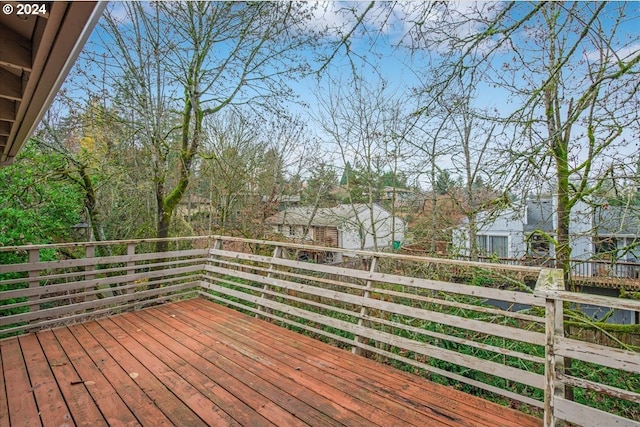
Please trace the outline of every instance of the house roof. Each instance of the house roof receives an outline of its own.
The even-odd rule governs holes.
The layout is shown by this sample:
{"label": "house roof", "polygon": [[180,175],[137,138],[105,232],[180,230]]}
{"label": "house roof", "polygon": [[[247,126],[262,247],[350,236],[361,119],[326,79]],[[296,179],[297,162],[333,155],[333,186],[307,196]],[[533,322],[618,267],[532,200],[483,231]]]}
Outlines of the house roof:
{"label": "house roof", "polygon": [[[329,208],[318,208],[310,224],[312,226],[332,226],[336,227],[352,220],[356,217],[356,212],[359,214],[370,209],[368,204],[343,204]],[[307,225],[313,212],[313,207],[307,206],[286,209],[270,217],[266,218],[266,222],[272,224],[295,225]]]}
{"label": "house roof", "polygon": [[18,8],[25,3],[0,1],[4,11],[0,17],[0,166],[11,164],[29,137],[48,108],[106,6],[106,1],[41,2],[29,4],[29,14],[17,14],[28,10]]}

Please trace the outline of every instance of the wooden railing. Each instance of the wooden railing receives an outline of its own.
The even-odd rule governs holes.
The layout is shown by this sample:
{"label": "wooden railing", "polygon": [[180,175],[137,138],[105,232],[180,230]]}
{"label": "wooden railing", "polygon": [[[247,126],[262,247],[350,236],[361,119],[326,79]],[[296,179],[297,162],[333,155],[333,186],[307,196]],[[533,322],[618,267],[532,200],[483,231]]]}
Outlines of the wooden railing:
{"label": "wooden railing", "polygon": [[[176,239],[169,253],[153,253],[149,241],[0,248],[0,252],[19,253],[22,262],[0,266],[1,334],[5,335],[140,307],[170,299],[201,296],[403,369],[540,415],[549,427],[561,419],[583,426],[619,425],[640,426],[640,355],[637,349],[619,343],[608,347],[565,336],[566,305],[588,304],[640,312],[640,302],[564,292],[560,271],[541,268],[478,263],[384,253],[340,250],[344,259],[360,259],[357,269],[299,261],[298,254],[322,248],[284,243],[214,236],[204,238]],[[46,261],[37,259],[57,250],[76,251],[79,259]],[[95,257],[98,247],[104,253]]]}
{"label": "wooden railing", "polygon": [[[16,247],[0,247],[3,259],[12,258],[14,263],[0,266],[0,337],[98,316],[153,304],[180,297],[189,292],[193,294],[200,284],[203,264],[208,254],[208,240],[204,238],[167,239],[176,249],[161,253],[152,252],[156,240],[141,240],[44,245],[35,245]],[[200,249],[195,249],[199,242]]]}

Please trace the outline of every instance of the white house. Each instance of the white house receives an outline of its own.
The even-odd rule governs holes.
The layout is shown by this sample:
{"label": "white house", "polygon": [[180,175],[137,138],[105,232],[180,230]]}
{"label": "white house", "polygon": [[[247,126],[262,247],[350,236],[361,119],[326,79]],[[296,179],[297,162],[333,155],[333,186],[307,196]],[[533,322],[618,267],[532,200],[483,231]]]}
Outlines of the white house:
{"label": "white house", "polygon": [[[632,289],[637,288],[640,275],[640,218],[637,207],[627,206],[592,205],[578,201],[571,211],[569,235],[572,252],[571,270],[575,277],[586,277],[603,276],[601,285],[597,279],[582,288],[584,292],[604,295],[617,296],[618,292],[606,279],[613,278],[626,280],[625,284]],[[501,258],[515,258],[531,264],[537,264],[555,259],[555,248],[544,235],[555,239],[557,227],[556,204],[555,197],[528,199],[520,208],[513,208],[493,216],[486,213],[479,214],[477,237],[480,253]],[[625,324],[640,323],[637,312],[625,310],[614,310],[613,314],[608,314],[609,308],[583,305],[579,309],[596,319],[605,315],[610,316],[608,322]],[[470,249],[468,220],[464,221],[454,232],[454,241],[460,254],[469,255]]]}
{"label": "white house", "polygon": [[[401,218],[392,216],[390,212],[377,204],[344,204],[329,208],[319,208],[314,212],[313,207],[306,206],[286,209],[266,219],[266,223],[270,224],[273,231],[289,238],[325,246],[349,249],[382,250],[397,245],[404,240],[405,223]],[[304,229],[308,228],[306,235]]]}
{"label": "white house", "polygon": [[[520,207],[512,208],[492,216],[487,213],[479,213],[478,218],[477,243],[481,254],[496,256],[500,258],[514,258],[519,259],[527,257],[549,259],[555,258],[555,248],[544,236],[556,237],[557,223],[556,209],[557,203],[555,198],[549,196],[537,198],[530,198]],[[569,235],[573,259],[578,261],[602,258],[613,260],[634,262],[640,259],[640,220],[637,211],[623,206],[610,206],[606,204],[592,205],[579,201],[573,208],[571,212]],[[460,254],[469,255],[470,248],[468,219],[464,219],[454,234],[454,244]]]}

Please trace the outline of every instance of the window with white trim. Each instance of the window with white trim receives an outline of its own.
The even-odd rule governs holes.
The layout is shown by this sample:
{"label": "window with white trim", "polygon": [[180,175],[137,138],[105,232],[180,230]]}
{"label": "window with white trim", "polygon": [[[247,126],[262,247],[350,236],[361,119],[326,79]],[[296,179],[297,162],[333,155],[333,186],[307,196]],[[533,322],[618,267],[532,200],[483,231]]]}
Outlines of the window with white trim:
{"label": "window with white trim", "polygon": [[508,258],[508,236],[482,235],[477,235],[477,245],[479,250],[484,253],[488,255],[494,255],[500,258]]}

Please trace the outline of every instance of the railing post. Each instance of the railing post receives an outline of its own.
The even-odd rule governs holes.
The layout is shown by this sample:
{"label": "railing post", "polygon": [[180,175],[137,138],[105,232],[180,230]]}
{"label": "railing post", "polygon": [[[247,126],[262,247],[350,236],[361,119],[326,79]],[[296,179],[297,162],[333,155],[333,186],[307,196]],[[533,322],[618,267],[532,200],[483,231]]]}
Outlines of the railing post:
{"label": "railing post", "polygon": [[[131,267],[135,267],[136,264],[134,260],[127,261],[127,276],[131,276],[136,274],[135,268],[129,268]],[[135,252],[136,247],[135,243],[128,243],[127,246],[127,256],[134,257],[136,250]],[[132,280],[127,282],[127,285],[132,287],[127,288],[126,294],[131,294],[135,293],[135,287],[132,286],[136,283]]]}
{"label": "railing post", "polygon": [[[273,252],[271,260],[272,260],[269,265],[267,276],[269,278],[273,276],[273,272],[275,268],[273,261],[276,258],[280,258],[283,252],[283,248],[280,246],[276,246]],[[265,283],[263,286],[263,290],[261,294],[261,299],[269,298],[268,292],[267,294],[266,291],[270,290],[271,286]],[[261,305],[259,305],[258,310],[262,312],[269,313],[268,309]],[[258,318],[260,314],[256,314],[255,317]]]}
{"label": "railing post", "polygon": [[535,295],[545,298],[545,332],[546,336],[545,351],[545,377],[544,400],[544,427],[559,427],[564,426],[564,421],[555,418],[555,397],[564,397],[565,392],[564,385],[558,381],[558,374],[564,373],[564,358],[555,354],[555,338],[564,336],[564,325],[563,302],[551,292],[564,290],[564,282],[562,270],[542,269],[535,287]]}
{"label": "railing post", "polygon": [[[370,298],[370,292],[372,288],[373,280],[367,280],[363,294],[363,298],[367,299]],[[358,320],[358,327],[363,326],[364,322],[363,317],[367,314],[368,310],[366,306],[362,305],[360,312],[360,316]],[[357,344],[361,342],[361,337],[357,335],[354,338],[354,342],[356,345],[352,346],[352,353],[356,354],[360,354],[360,349]],[[372,259],[369,271],[372,273],[376,271],[378,263],[379,258],[375,255]]]}
{"label": "railing post", "polygon": [[[85,281],[89,281],[95,279],[95,274],[92,273],[95,269],[95,264],[85,265],[85,275],[84,277]],[[90,259],[95,257],[95,246],[90,245],[85,247],[85,258]],[[91,301],[97,298],[95,294],[90,295],[85,295],[84,301]],[[84,291],[86,292],[95,290],[95,286],[85,286]]]}
{"label": "railing post", "polygon": [[[38,288],[40,285],[39,277],[40,275],[40,270],[29,270],[28,277],[29,275],[29,288]],[[40,294],[38,294],[29,296],[29,311],[40,311],[40,306],[38,302],[40,298]],[[28,260],[29,264],[37,264],[40,260],[40,254],[39,249],[28,249]],[[40,320],[35,319],[29,323],[36,323]]]}

